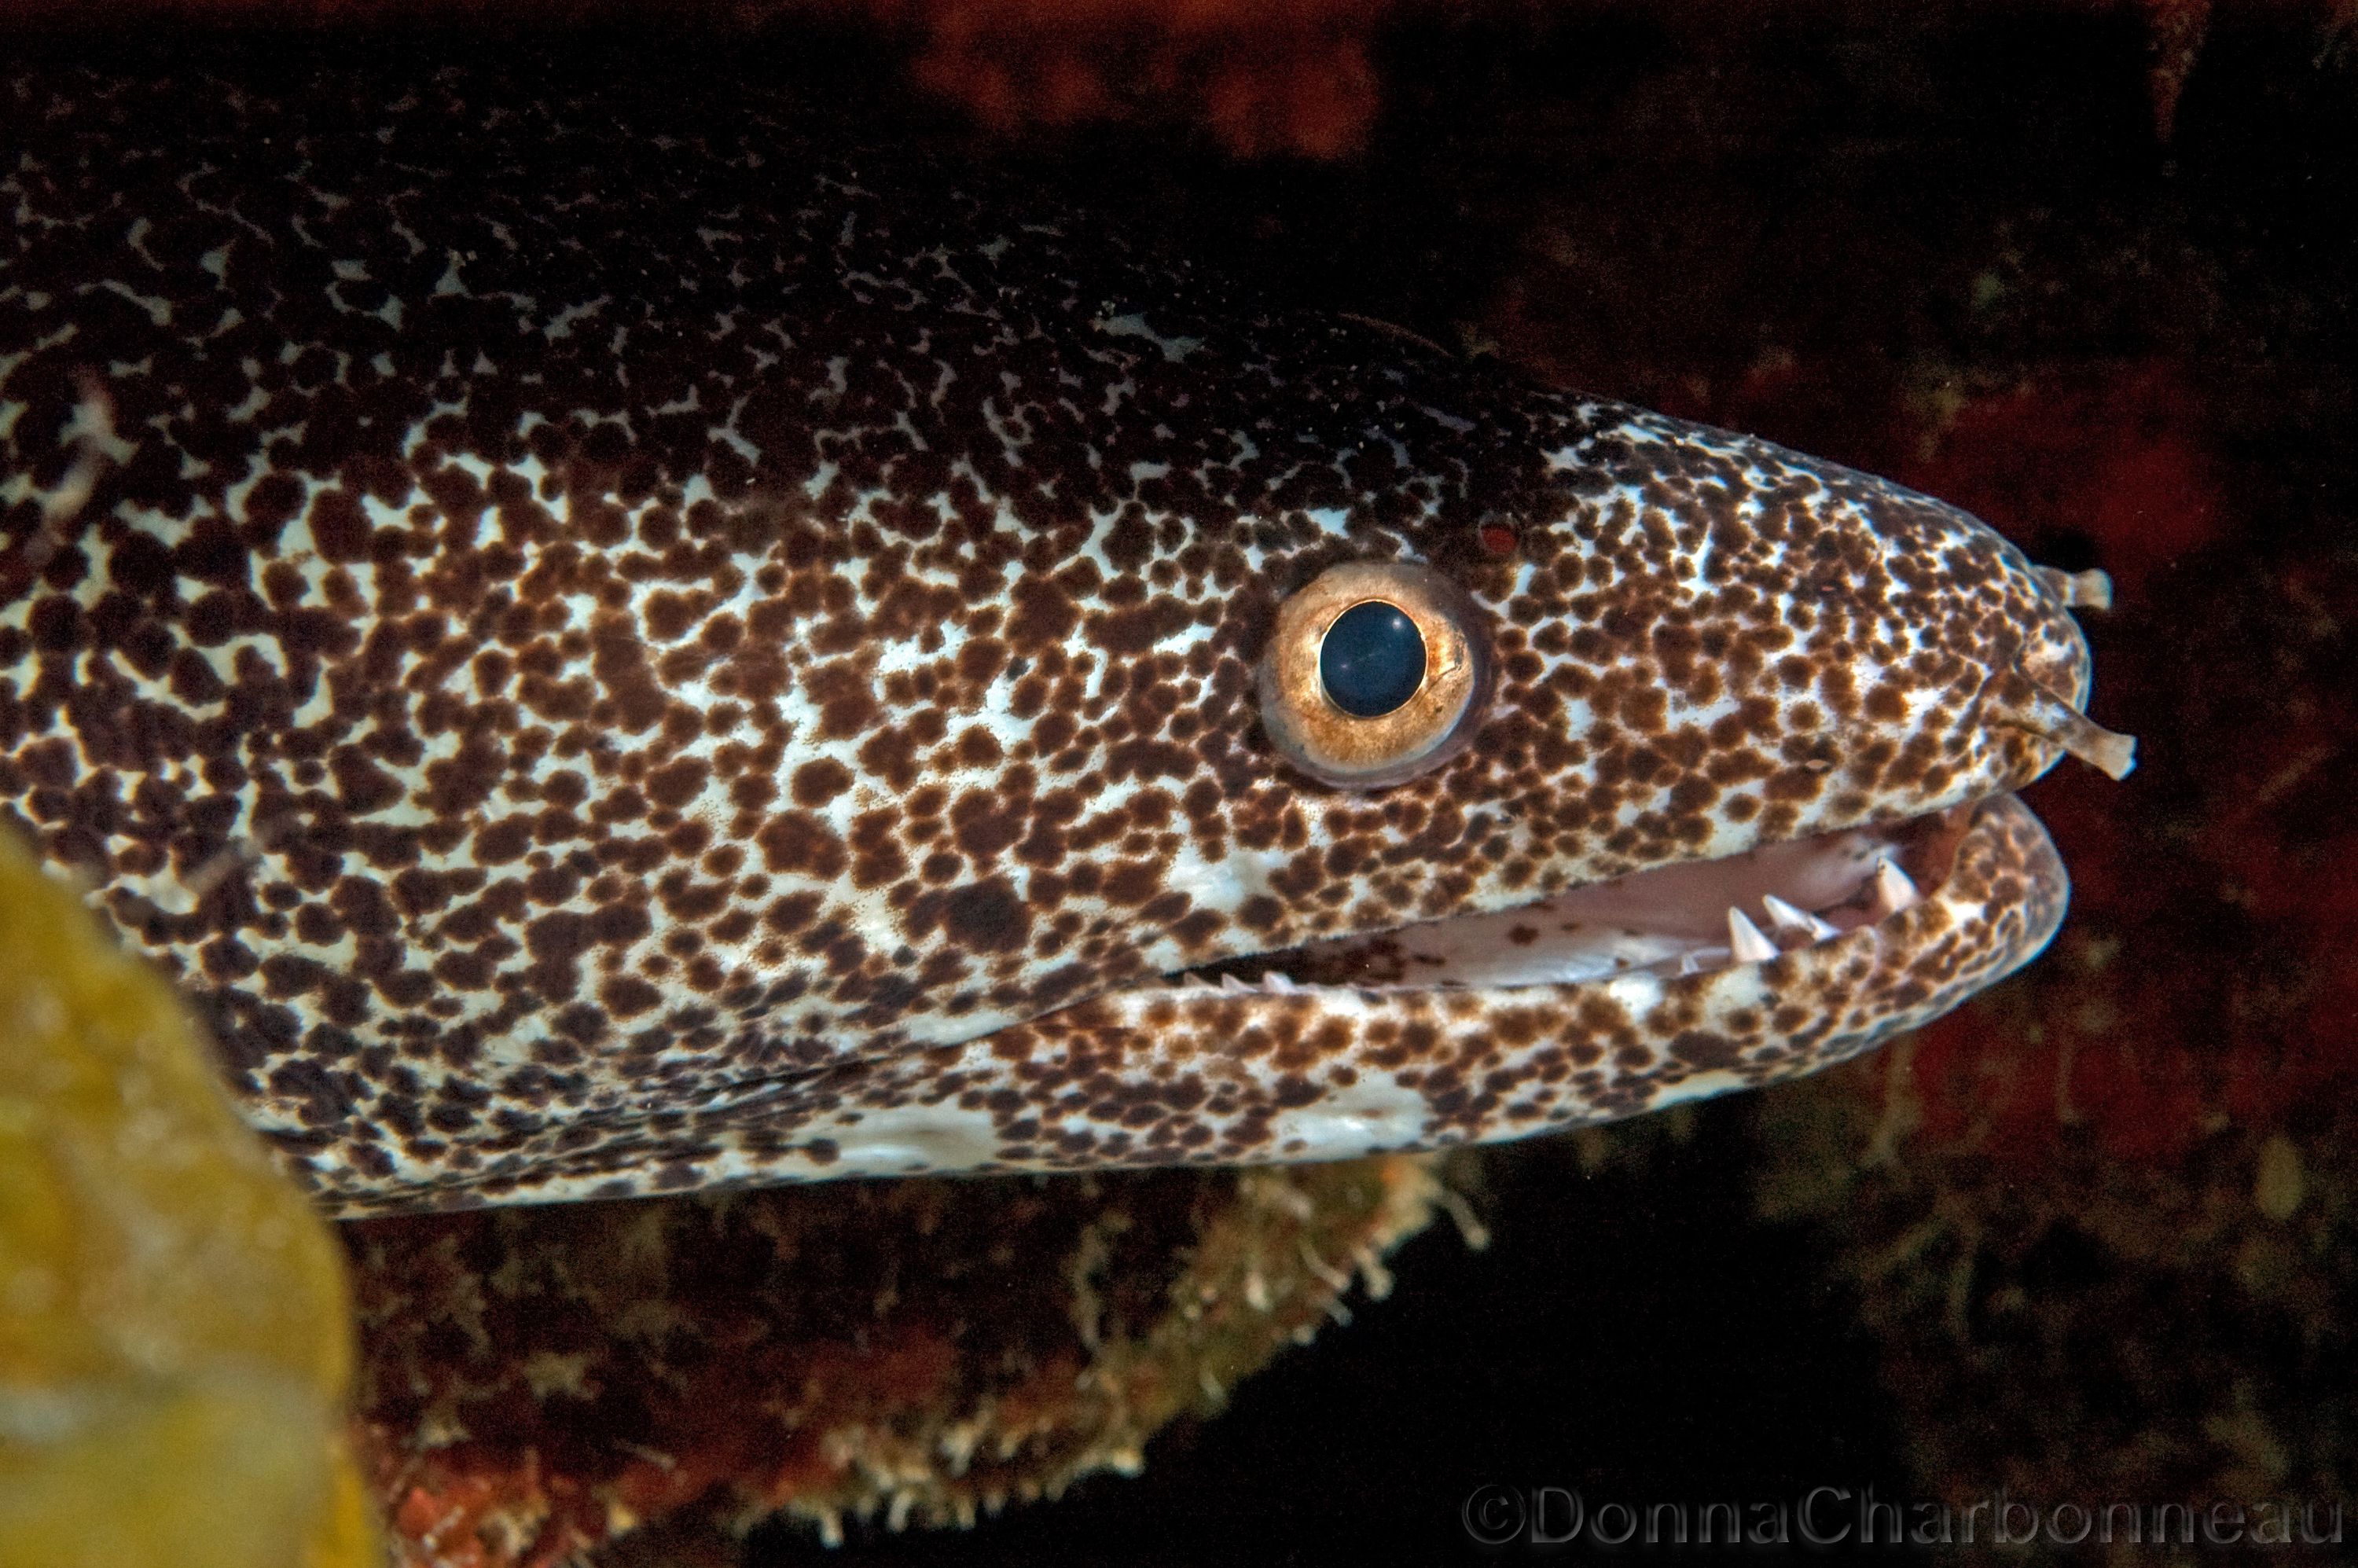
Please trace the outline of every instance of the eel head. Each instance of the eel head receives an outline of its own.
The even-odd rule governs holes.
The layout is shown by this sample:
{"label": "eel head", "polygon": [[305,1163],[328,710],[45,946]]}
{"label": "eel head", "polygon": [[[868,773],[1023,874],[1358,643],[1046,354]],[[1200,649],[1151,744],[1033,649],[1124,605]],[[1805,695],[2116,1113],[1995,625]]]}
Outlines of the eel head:
{"label": "eel head", "polygon": [[[1199,741],[1227,788],[1190,816],[1158,896],[1222,914],[1215,959],[1172,940],[1148,949],[1158,973],[1001,1030],[967,1048],[965,1065],[1030,1085],[1001,1161],[1316,1158],[1506,1137],[1617,1118],[1827,1066],[1931,1019],[2035,957],[2061,924],[2069,883],[2047,834],[2010,792],[2071,752],[2119,777],[2133,764],[2133,744],[2084,719],[2091,661],[2069,609],[2109,599],[2102,576],[2038,568],[1982,523],[1933,499],[1753,439],[1590,402],[1573,407],[1523,509],[1480,524],[1470,549],[1438,547],[1426,529],[1366,530],[1262,561],[1228,613],[1266,638],[1232,650],[1257,659],[1257,727],[1225,746]],[[1237,723],[1244,688],[1230,671],[1227,713]]]}

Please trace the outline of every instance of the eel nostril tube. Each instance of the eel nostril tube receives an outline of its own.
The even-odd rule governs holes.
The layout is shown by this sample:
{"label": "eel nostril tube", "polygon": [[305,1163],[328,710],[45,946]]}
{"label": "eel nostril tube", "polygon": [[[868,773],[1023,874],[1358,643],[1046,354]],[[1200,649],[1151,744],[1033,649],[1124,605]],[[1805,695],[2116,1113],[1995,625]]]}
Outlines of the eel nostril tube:
{"label": "eel nostril tube", "polygon": [[2136,742],[2133,737],[2111,731],[2093,722],[2078,709],[2015,667],[1992,677],[1984,688],[1982,712],[1986,723],[2024,730],[2051,742],[2116,780],[2125,778],[2135,767]]}
{"label": "eel nostril tube", "polygon": [[2030,568],[2044,588],[2068,608],[2084,607],[2105,611],[2111,610],[2114,600],[2113,584],[2107,573],[2094,568],[2074,573],[2050,568],[2035,566]]}

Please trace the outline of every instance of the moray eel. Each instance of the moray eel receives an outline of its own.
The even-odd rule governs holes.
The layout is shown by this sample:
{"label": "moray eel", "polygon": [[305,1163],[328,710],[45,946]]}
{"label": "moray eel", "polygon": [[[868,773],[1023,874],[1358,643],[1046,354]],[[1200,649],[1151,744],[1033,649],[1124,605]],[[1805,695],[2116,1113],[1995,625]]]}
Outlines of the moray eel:
{"label": "moray eel", "polygon": [[1834,1064],[1938,1014],[2036,955],[2061,919],[2067,879],[2043,830],[2009,793],[2071,752],[2120,774],[2129,744],[2082,718],[2091,665],[2068,609],[2103,585],[2036,568],[1985,524],[1940,502],[1765,442],[1529,384],[1362,322],[1280,311],[988,174],[827,157],[763,92],[565,87],[492,67],[286,75],[281,81],[28,70],[0,95],[0,808],[206,1008],[243,1109],[332,1211],[350,1214],[911,1173],[1322,1159],[1512,1137],[1625,1116]]}

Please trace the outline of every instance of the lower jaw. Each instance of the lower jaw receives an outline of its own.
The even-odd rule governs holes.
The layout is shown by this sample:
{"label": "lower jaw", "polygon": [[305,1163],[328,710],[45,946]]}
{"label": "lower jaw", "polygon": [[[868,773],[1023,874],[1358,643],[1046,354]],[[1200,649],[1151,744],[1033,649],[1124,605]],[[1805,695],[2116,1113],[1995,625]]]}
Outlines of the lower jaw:
{"label": "lower jaw", "polygon": [[[1910,908],[1764,959],[1681,975],[1628,971],[1598,980],[1389,981],[1370,972],[1384,936],[1272,954],[1105,993],[974,1042],[960,1059],[986,1074],[1010,1062],[1070,1081],[1061,1133],[1030,1128],[1000,1152],[1000,1163],[1026,1168],[1321,1160],[1509,1139],[1631,1117],[1685,1101],[1788,1079],[1834,1065],[1935,1019],[2033,958],[2059,929],[2068,900],[2069,878],[2037,817],[2007,794],[1922,821],[1888,825],[1876,835],[1924,893]],[[1165,1104],[1176,1094],[1190,1137],[1144,1137],[1131,1130],[1129,1108]],[[1095,1117],[1102,1136],[1073,1124]]]}

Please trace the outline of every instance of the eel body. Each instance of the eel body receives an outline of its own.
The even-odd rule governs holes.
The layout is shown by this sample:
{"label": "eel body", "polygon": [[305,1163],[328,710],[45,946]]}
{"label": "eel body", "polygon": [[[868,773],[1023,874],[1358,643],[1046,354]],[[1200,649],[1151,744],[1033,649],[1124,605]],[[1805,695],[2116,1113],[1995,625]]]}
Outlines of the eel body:
{"label": "eel body", "polygon": [[[2064,579],[1951,506],[1763,442],[1523,383],[1355,322],[1279,312],[990,179],[830,158],[762,95],[579,90],[461,68],[241,80],[26,70],[0,98],[0,811],[207,1008],[241,1104],[328,1206],[346,1214],[897,1173],[1325,1158],[1499,1138],[1623,1116],[1833,1064],[1937,1014],[2035,955],[2061,919],[2066,878],[2039,826],[2008,793],[2071,750],[2120,772],[2126,746],[2082,719],[2090,670]],[[1305,760],[1297,725],[1365,738],[1314,686],[1336,611],[1303,619],[1347,566],[1420,592],[1460,660],[1447,741],[1339,778]]]}

